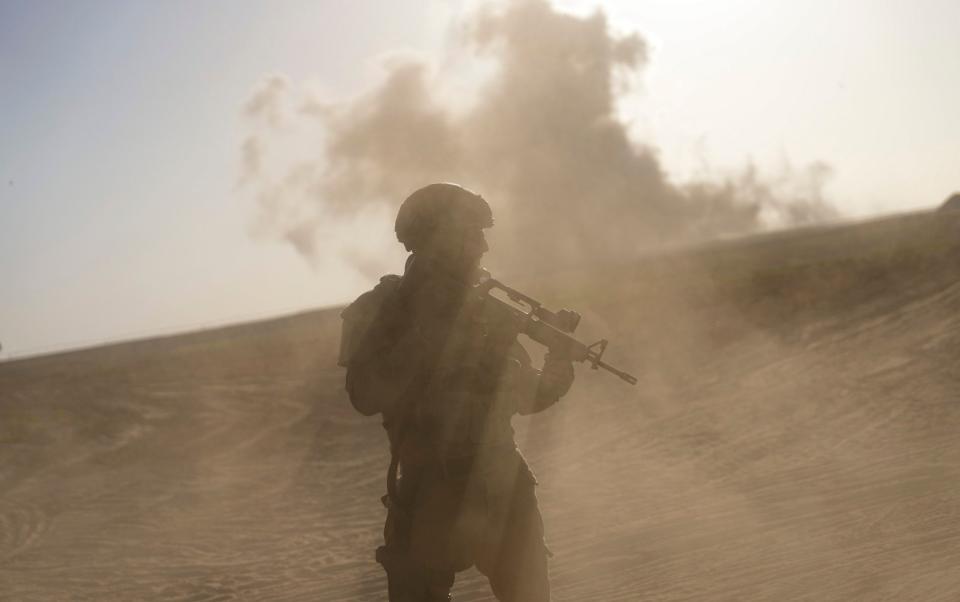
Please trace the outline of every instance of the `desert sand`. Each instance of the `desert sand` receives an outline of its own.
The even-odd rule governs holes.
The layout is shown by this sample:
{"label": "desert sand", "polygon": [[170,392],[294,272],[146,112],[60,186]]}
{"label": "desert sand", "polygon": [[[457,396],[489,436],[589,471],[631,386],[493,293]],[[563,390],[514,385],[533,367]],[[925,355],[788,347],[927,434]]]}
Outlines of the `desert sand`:
{"label": "desert sand", "polygon": [[[576,270],[515,283],[553,305],[582,311],[581,338],[611,338],[607,360],[638,375],[635,387],[580,366],[574,390],[561,403],[536,417],[515,419],[518,441],[539,477],[555,600],[810,600],[960,601],[960,213],[909,214],[860,224],[778,233],[668,253],[599,270]],[[384,575],[373,559],[385,513],[380,503],[388,460],[386,440],[378,419],[359,416],[348,405],[336,359],[340,310],[327,309],[265,322],[0,363],[0,600],[384,601]],[[455,600],[493,600],[483,577],[471,570],[457,577]]]}

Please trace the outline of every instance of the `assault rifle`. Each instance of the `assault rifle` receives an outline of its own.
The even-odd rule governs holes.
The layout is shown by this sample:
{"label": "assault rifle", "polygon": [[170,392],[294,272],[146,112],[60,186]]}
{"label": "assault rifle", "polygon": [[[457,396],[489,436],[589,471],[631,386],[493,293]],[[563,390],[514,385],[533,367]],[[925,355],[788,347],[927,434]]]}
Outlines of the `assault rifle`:
{"label": "assault rifle", "polygon": [[[605,369],[631,384],[637,384],[637,378],[608,364],[601,360],[609,342],[605,338],[587,346],[572,336],[582,317],[576,312],[565,309],[555,312],[546,308],[538,301],[496,280],[484,271],[476,288],[477,295],[474,300],[481,304],[480,312],[482,319],[504,335],[509,340],[513,340],[519,334],[524,334],[533,340],[547,347],[551,354],[575,361],[591,363],[593,369]],[[500,291],[510,302],[495,295],[494,291]]]}

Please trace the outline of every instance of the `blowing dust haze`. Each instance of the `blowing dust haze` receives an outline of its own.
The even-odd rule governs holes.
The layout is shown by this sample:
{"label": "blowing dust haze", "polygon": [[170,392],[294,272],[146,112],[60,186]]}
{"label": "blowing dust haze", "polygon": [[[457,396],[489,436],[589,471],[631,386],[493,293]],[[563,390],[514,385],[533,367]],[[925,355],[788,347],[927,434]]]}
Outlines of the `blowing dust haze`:
{"label": "blowing dust haze", "polygon": [[[0,361],[0,599],[7,601],[280,602],[418,600],[576,602],[908,601],[954,602],[960,590],[960,196],[940,208],[848,223],[854,188],[837,190],[847,177],[905,197],[948,182],[957,148],[920,142],[925,126],[940,140],[955,140],[949,120],[960,93],[935,82],[960,72],[957,2],[879,3],[649,1],[650,34],[618,28],[630,2],[607,1],[608,13],[571,14],[544,0],[236,3],[221,11],[179,3],[3,4],[0,56],[21,69],[10,90],[31,90],[46,56],[50,90],[20,97],[17,122],[50,126],[1,193],[16,201],[0,255],[23,277],[5,275],[0,338],[9,354],[12,324],[26,332],[113,317],[132,307],[131,323],[146,328],[166,311],[205,306],[216,319],[203,329]],[[830,159],[772,175],[732,150],[734,171],[689,170],[673,151],[709,118],[721,119],[746,145],[809,125],[803,136],[779,138],[797,156]],[[396,51],[366,80],[363,60],[379,49],[437,31],[436,12],[466,3],[478,7],[455,18],[426,57]],[[446,180],[478,193],[440,183],[404,213],[444,217],[401,221],[401,245],[392,229],[399,205],[412,191]],[[303,302],[283,317],[241,322],[237,307],[276,309],[285,297]],[[688,54],[657,53],[656,37],[696,41]],[[650,105],[675,112],[648,129],[637,111]],[[895,46],[904,63],[889,61],[889,40],[912,28],[914,43]],[[35,209],[63,227],[46,229],[25,216]],[[955,52],[913,52],[938,37]],[[476,276],[479,262],[517,292]],[[852,91],[816,89],[843,75]],[[695,80],[697,103],[675,103]],[[70,312],[50,324],[49,302]],[[702,98],[717,110],[691,118]],[[905,118],[880,124],[902,104]],[[349,308],[334,305],[367,289]],[[636,378],[598,368],[601,361]],[[880,71],[881,87],[864,85]]]}
{"label": "blowing dust haze", "polygon": [[[386,224],[405,195],[431,181],[456,181],[482,194],[493,205],[495,217],[490,262],[494,267],[512,264],[504,260],[525,252],[526,268],[557,264],[577,265],[631,258],[653,247],[745,233],[767,227],[815,223],[837,215],[821,192],[831,169],[821,162],[778,178],[765,178],[751,166],[726,177],[675,183],[658,157],[655,140],[635,141],[616,107],[650,62],[649,42],[638,33],[616,34],[601,10],[586,18],[564,14],[541,0],[519,0],[499,9],[483,8],[449,27],[453,45],[433,62],[406,57],[386,62],[384,80],[357,98],[334,102],[308,94],[281,76],[270,77],[245,105],[251,133],[243,144],[241,182],[260,204],[255,230],[291,243],[308,261],[327,253],[339,254],[372,277],[383,272],[387,264],[335,236],[336,225],[375,214]],[[464,56],[485,77],[467,95],[432,65],[453,63]],[[271,170],[265,167],[270,154],[283,148],[285,137],[299,130],[314,136]]]}

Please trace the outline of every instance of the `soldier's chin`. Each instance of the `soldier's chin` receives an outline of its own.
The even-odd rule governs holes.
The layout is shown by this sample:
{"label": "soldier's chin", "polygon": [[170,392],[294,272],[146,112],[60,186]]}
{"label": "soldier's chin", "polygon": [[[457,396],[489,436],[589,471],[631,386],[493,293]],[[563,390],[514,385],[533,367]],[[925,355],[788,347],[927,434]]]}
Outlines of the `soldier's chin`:
{"label": "soldier's chin", "polygon": [[474,257],[468,259],[464,264],[464,268],[466,272],[471,273],[478,271],[481,267],[481,262],[483,255],[483,253]]}

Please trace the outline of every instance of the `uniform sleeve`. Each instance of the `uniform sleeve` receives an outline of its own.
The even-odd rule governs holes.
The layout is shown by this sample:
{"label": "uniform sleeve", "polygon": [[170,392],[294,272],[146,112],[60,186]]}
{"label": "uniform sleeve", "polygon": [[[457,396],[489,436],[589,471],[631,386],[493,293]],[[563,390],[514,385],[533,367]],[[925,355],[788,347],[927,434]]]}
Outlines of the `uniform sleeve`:
{"label": "uniform sleeve", "polygon": [[510,352],[506,370],[502,383],[505,393],[513,398],[517,413],[527,415],[542,411],[553,405],[566,393],[566,389],[561,390],[542,380],[540,371],[533,367],[530,355],[520,343],[516,342]]}

